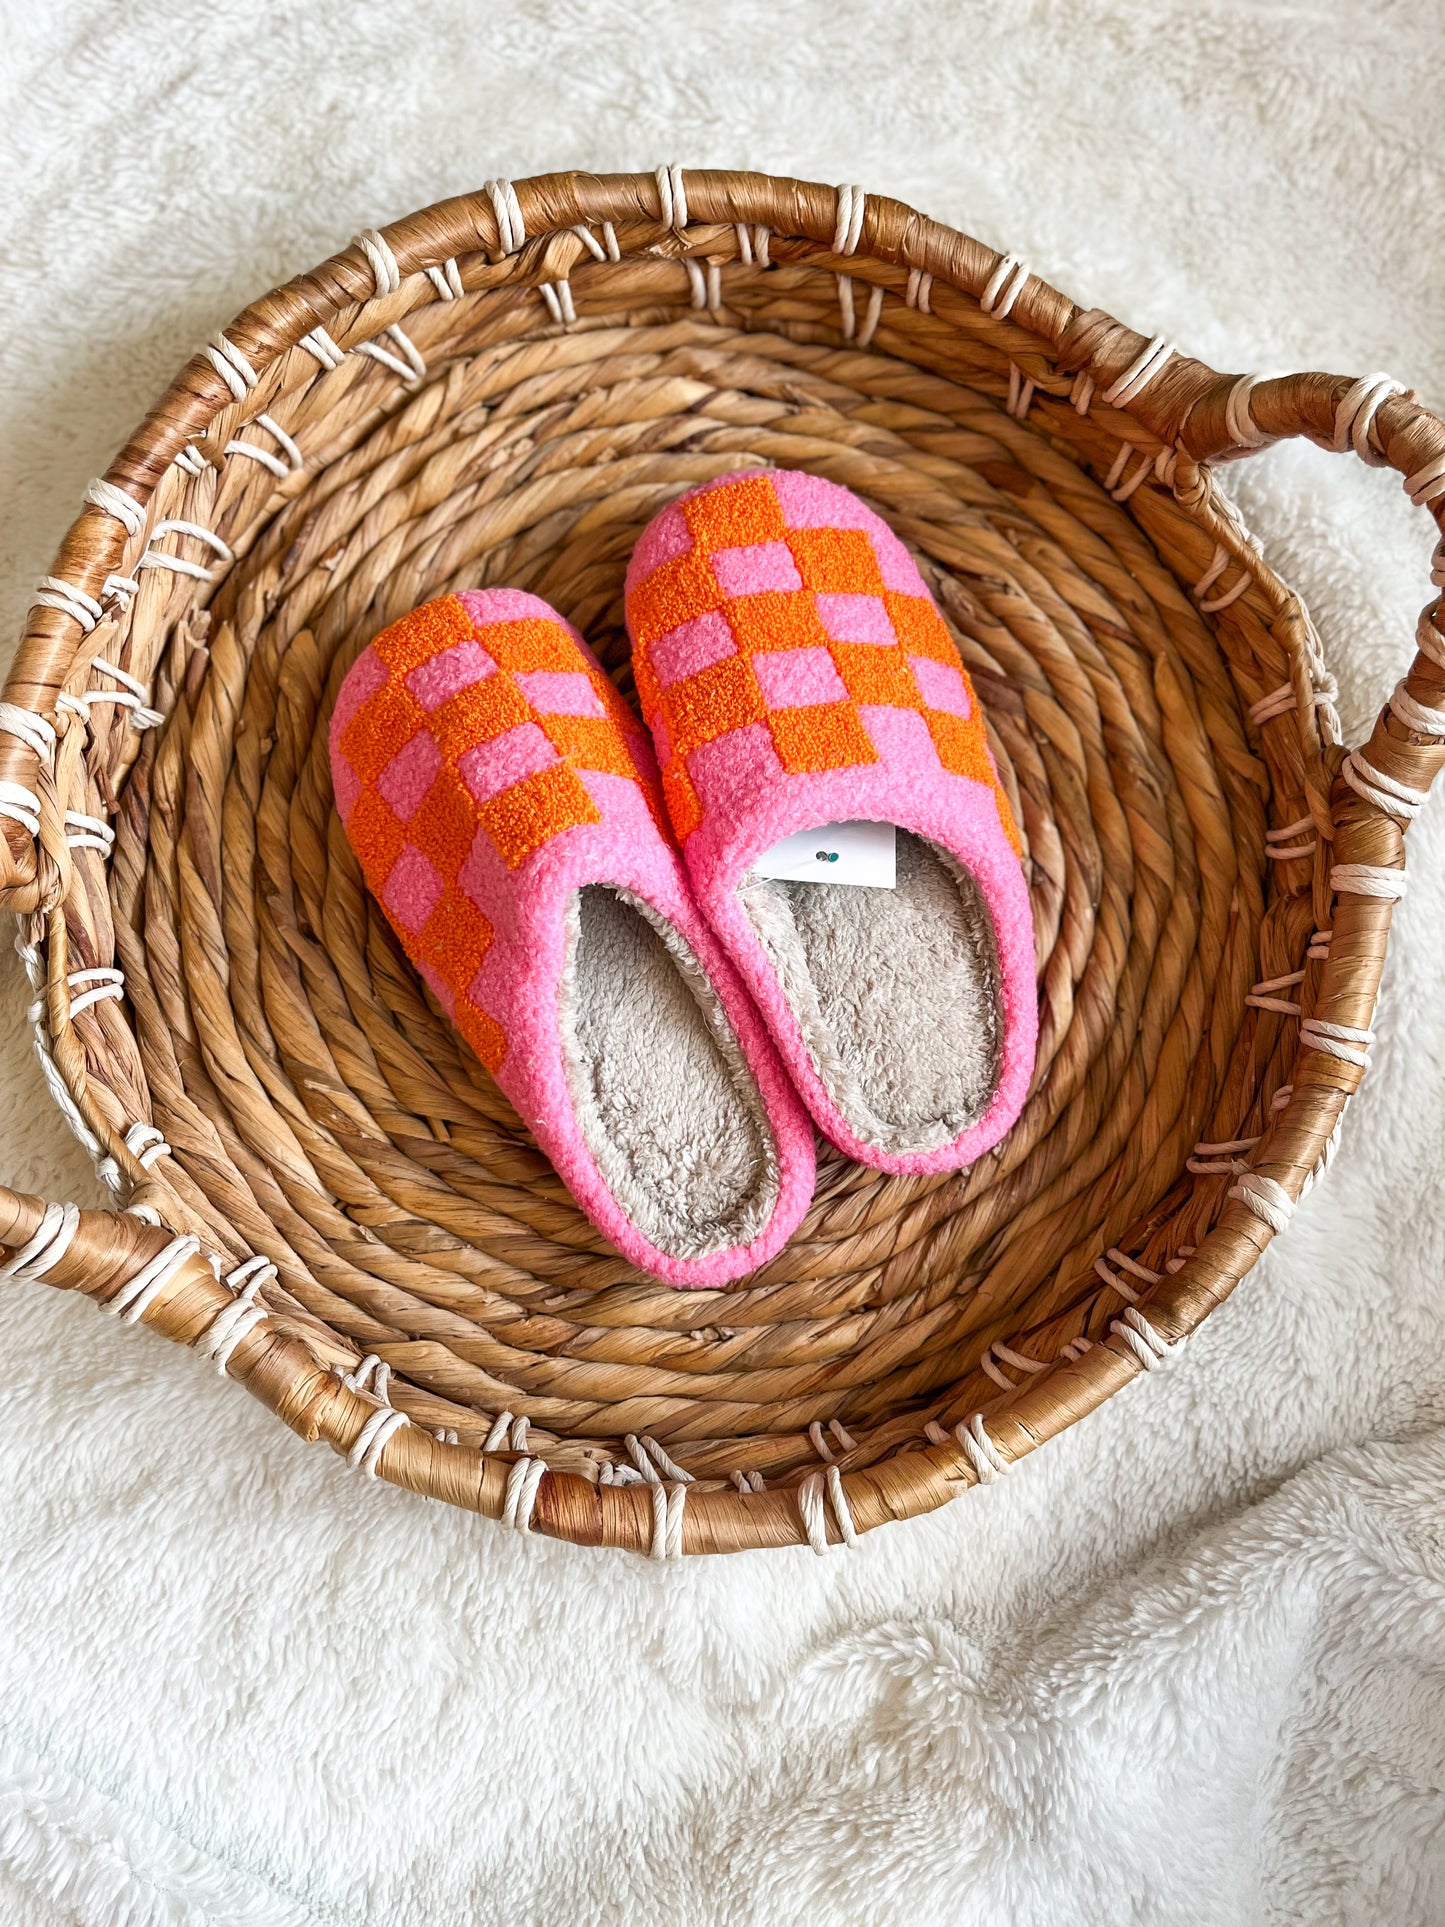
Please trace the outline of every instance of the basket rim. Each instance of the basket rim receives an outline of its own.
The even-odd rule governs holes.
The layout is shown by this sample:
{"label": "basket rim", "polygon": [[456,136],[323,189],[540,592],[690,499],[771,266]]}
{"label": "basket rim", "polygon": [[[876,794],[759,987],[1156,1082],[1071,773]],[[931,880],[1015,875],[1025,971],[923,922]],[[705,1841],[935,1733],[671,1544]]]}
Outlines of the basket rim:
{"label": "basket rim", "polygon": [[[186,366],[113,463],[65,537],[7,679],[0,716],[0,797],[51,795],[58,698],[131,525],[189,441],[244,398],[277,357],[356,310],[383,329],[446,291],[459,257],[484,255],[485,285],[555,289],[577,262],[616,248],[618,225],[639,237],[636,252],[697,266],[730,230],[799,245],[806,264],[947,317],[953,302],[989,319],[1025,373],[1042,358],[1138,425],[1168,458],[1172,485],[1251,587],[1252,554],[1202,467],[1296,434],[1398,469],[1416,502],[1445,513],[1445,425],[1397,385],[1325,375],[1226,376],[1067,298],[1023,264],[890,198],[772,175],[667,167],[650,174],[558,173],[487,185],[367,232],[317,268],[254,301]],[[135,1216],[73,1211],[0,1188],[0,1241],[13,1253],[7,1271],[79,1291],[201,1349],[223,1323],[227,1342],[220,1364],[295,1429],[393,1483],[571,1542],[669,1554],[842,1542],[887,1521],[915,1516],[1007,1471],[1020,1456],[1096,1406],[1190,1334],[1285,1226],[1360,1080],[1393,908],[1403,886],[1404,828],[1445,757],[1441,728],[1421,727],[1420,705],[1445,705],[1445,646],[1426,606],[1406,705],[1382,711],[1367,745],[1343,759],[1315,733],[1313,697],[1298,704],[1313,822],[1333,847],[1334,936],[1318,1002],[1320,1035],[1258,1157],[1191,1258],[1150,1289],[1147,1319],[1131,1313],[1082,1356],[1049,1366],[954,1434],[863,1467],[820,1446],[820,1468],[799,1486],[686,1493],[680,1480],[602,1487],[526,1455],[444,1442],[329,1370],[260,1311],[240,1318],[235,1295],[187,1240]],[[0,846],[0,904],[42,924],[63,911],[55,808],[36,805],[31,835],[25,805],[5,818]],[[1271,596],[1301,679],[1301,611],[1292,596]],[[145,1172],[131,1146],[126,1181]]]}

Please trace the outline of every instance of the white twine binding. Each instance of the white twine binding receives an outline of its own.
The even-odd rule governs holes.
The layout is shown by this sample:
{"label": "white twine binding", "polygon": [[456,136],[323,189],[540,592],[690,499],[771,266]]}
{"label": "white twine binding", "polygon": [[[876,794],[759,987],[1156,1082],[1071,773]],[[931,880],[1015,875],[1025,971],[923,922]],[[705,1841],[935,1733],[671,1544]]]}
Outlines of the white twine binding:
{"label": "white twine binding", "polygon": [[845,275],[837,275],[836,281],[841,317],[841,331],[845,341],[853,341],[856,329],[852,278]]}
{"label": "white twine binding", "polygon": [[1344,452],[1353,446],[1354,452],[1371,466],[1384,466],[1386,458],[1376,450],[1370,440],[1370,431],[1379,408],[1388,397],[1405,392],[1404,386],[1385,373],[1375,373],[1355,381],[1337,406],[1331,448],[1336,452]]}
{"label": "white twine binding", "polygon": [[1406,888],[1407,874],[1404,869],[1362,864],[1335,864],[1330,873],[1330,889],[1337,894],[1355,894],[1385,900],[1397,901],[1404,897]]}
{"label": "white twine binding", "polygon": [[1153,1370],[1173,1357],[1179,1349],[1178,1345],[1170,1344],[1150,1321],[1135,1306],[1129,1306],[1120,1319],[1112,1320],[1109,1328],[1112,1335],[1122,1340],[1144,1370]]}
{"label": "white twine binding", "polygon": [[1334,1024],[1318,1018],[1308,1018],[1301,1024],[1300,1046],[1332,1057],[1362,1069],[1369,1065],[1369,1048],[1375,1039],[1372,1029]]}
{"label": "white twine binding", "polygon": [[103,478],[95,478],[87,487],[84,498],[86,503],[99,509],[121,522],[129,536],[134,537],[144,528],[145,509],[120,488]]}
{"label": "white twine binding", "polygon": [[502,1450],[524,1453],[528,1450],[529,1434],[529,1420],[524,1416],[514,1417],[510,1411],[503,1411],[494,1419],[481,1448],[484,1453]]}
{"label": "white twine binding", "polygon": [[1379,770],[1368,761],[1359,750],[1351,750],[1341,766],[1340,775],[1361,798],[1388,814],[1406,821],[1413,820],[1428,801],[1427,793],[1403,783]]}
{"label": "white twine binding", "polygon": [[1009,388],[1005,411],[1020,422],[1026,419],[1037,387],[1032,379],[1024,377],[1017,365],[1010,361],[1009,368]]}
{"label": "white twine binding", "polygon": [[660,217],[664,225],[678,231],[686,227],[688,220],[688,209],[684,181],[684,170],[679,164],[664,164],[655,170],[660,209]]}
{"label": "white twine binding", "polygon": [[540,1483],[547,1470],[545,1461],[529,1457],[517,1458],[511,1467],[508,1476],[501,1524],[524,1535],[530,1533],[531,1515]]}
{"label": "white twine binding", "polygon": [[138,1120],[127,1129],[123,1141],[145,1170],[150,1171],[161,1157],[172,1155],[172,1149],[162,1133],[151,1123]]}
{"label": "white twine binding", "polygon": [[[576,314],[569,283],[566,279],[555,282],[538,283],[538,290],[554,322],[561,326],[576,322]],[[694,267],[690,261],[687,266]]]}
{"label": "white twine binding", "polygon": [[204,348],[203,353],[226,384],[234,400],[241,401],[257,385],[259,377],[244,353],[222,332],[218,332]]}
{"label": "white twine binding", "polygon": [[103,614],[102,604],[84,590],[57,577],[48,575],[39,579],[34,599],[36,605],[53,609],[74,619],[86,634],[93,630]]}
{"label": "white twine binding", "polygon": [[862,324],[857,333],[856,344],[859,348],[866,348],[871,344],[881,315],[884,295],[882,284],[875,284],[871,287]]}
{"label": "white twine binding", "polygon": [[1403,479],[1403,486],[1415,506],[1424,506],[1432,503],[1445,492],[1445,453]]}
{"label": "white twine binding", "polygon": [[455,257],[448,257],[442,264],[429,266],[426,270],[426,274],[440,299],[447,301],[461,298],[465,291],[461,281],[458,263]]}
{"label": "white twine binding", "polygon": [[155,545],[165,536],[172,533],[199,541],[211,549],[222,564],[228,565],[234,561],[234,553],[226,542],[212,530],[186,519],[170,518],[157,524],[153,530],[145,553],[136,564],[137,569],[161,568],[205,582],[213,581],[215,570],[187,558],[159,551]]}
{"label": "white twine binding", "polygon": [[681,1558],[683,1550],[683,1525],[687,1492],[687,1485],[683,1483],[665,1485],[659,1482],[652,1485],[653,1533],[649,1556],[659,1561]]}
{"label": "white twine binding", "polygon": [[382,1405],[368,1415],[359,1434],[346,1455],[346,1463],[350,1469],[361,1471],[365,1477],[378,1477],[381,1455],[394,1434],[409,1423],[406,1414],[387,1405]]}
{"label": "white twine binding", "polygon": [[[836,1456],[824,1435],[821,1422],[815,1420],[808,1426],[808,1437],[819,1457],[829,1464],[833,1463]],[[837,1418],[830,1420],[828,1429],[843,1452],[854,1451],[857,1442]]]}
{"label": "white twine binding", "polygon": [[1254,388],[1267,380],[1277,379],[1273,374],[1244,374],[1232,386],[1226,402],[1226,426],[1232,446],[1251,449],[1263,446],[1271,438],[1255,423],[1250,406],[1250,397]]}
{"label": "white twine binding", "polygon": [[199,1252],[199,1239],[193,1235],[175,1236],[166,1247],[104,1303],[103,1309],[120,1317],[122,1322],[135,1323],[173,1280],[189,1260]]}
{"label": "white twine binding", "polygon": [[498,247],[503,255],[509,255],[519,250],[526,240],[526,229],[515,188],[509,179],[493,179],[483,184],[492,204],[498,229]]}
{"label": "white twine binding", "polygon": [[1139,1293],[1122,1279],[1110,1266],[1116,1266],[1122,1271],[1126,1271],[1146,1285],[1152,1286],[1160,1282],[1161,1274],[1145,1266],[1116,1247],[1111,1247],[1102,1258],[1096,1259],[1094,1269],[1096,1274],[1131,1305],[1137,1301]]}
{"label": "white twine binding", "polygon": [[968,1457],[980,1484],[988,1484],[1012,1470],[1011,1461],[1004,1457],[985,1425],[981,1413],[974,1413],[968,1420],[955,1428],[955,1438]]}
{"label": "white twine binding", "polygon": [[1125,370],[1113,382],[1104,392],[1103,399],[1108,404],[1118,406],[1135,397],[1156,378],[1176,352],[1174,346],[1163,336],[1156,336]]}
{"label": "white twine binding", "polygon": [[324,327],[318,324],[315,328],[299,339],[297,345],[304,349],[316,359],[324,370],[330,371],[340,366],[345,358],[344,352],[335,342]]}
{"label": "white twine binding", "polygon": [[991,1343],[979,1361],[981,1369],[1002,1389],[1008,1391],[1016,1390],[1022,1381],[1011,1379],[1001,1369],[1001,1364],[1008,1364],[1030,1376],[1048,1370],[1047,1363],[1029,1357],[1014,1350],[1002,1341],[995,1340]]}
{"label": "white twine binding", "polygon": [[257,1302],[258,1292],[277,1274],[275,1265],[263,1256],[252,1256],[227,1275],[225,1282],[234,1295],[232,1302],[222,1307],[212,1322],[195,1342],[196,1352],[213,1363],[218,1375],[225,1376],[231,1358],[243,1339],[266,1321],[267,1310]]}
{"label": "white twine binding", "polygon": [[27,787],[4,779],[0,784],[0,817],[19,823],[31,837],[38,836],[40,803],[38,795]]}
{"label": "white twine binding", "polygon": [[844,184],[836,187],[837,211],[832,247],[833,254],[849,256],[855,252],[859,244],[866,208],[866,194],[861,186]]}
{"label": "white twine binding", "polygon": [[657,1440],[648,1435],[627,1434],[624,1443],[638,1469],[649,1482],[657,1482],[660,1473],[673,1481],[683,1484],[694,1483],[694,1476],[674,1460]]}
{"label": "white twine binding", "polygon": [[921,313],[931,313],[931,290],[934,276],[917,268],[910,269],[904,297],[906,306],[917,309]]}
{"label": "white twine binding", "polygon": [[1387,706],[1411,732],[1437,740],[1445,737],[1445,713],[1438,709],[1421,703],[1409,692],[1403,679],[1392,693]]}
{"label": "white twine binding", "polygon": [[[1308,856],[1318,847],[1318,837],[1314,833],[1313,818],[1305,817],[1266,832],[1266,855],[1269,859],[1281,861]],[[1305,832],[1311,832],[1307,840],[1297,841]]]}
{"label": "white twine binding", "polygon": [[1298,1017],[1302,1008],[1298,1002],[1282,998],[1276,994],[1281,990],[1295,987],[1303,981],[1305,972],[1300,970],[1256,983],[1246,997],[1246,1006]]}
{"label": "white twine binding", "polygon": [[38,713],[7,702],[0,702],[0,730],[13,735],[35,754],[41,763],[48,765],[55,746],[56,736],[53,725]]}
{"label": "white twine binding", "polygon": [[382,331],[401,351],[402,359],[373,341],[360,342],[354,352],[374,360],[392,372],[409,385],[420,382],[427,374],[427,363],[410,339],[398,325],[392,324]]}
{"label": "white twine binding", "polygon": [[267,412],[256,416],[254,425],[263,429],[272,436],[281,452],[280,457],[256,444],[237,437],[226,444],[223,450],[224,455],[243,455],[266,467],[278,480],[284,480],[289,474],[300,470],[304,465],[304,459],[297,444]]}
{"label": "white twine binding", "polygon": [[1276,1180],[1257,1172],[1250,1172],[1241,1176],[1226,1194],[1229,1199],[1242,1203],[1277,1235],[1287,1229],[1295,1209],[1295,1202]]}
{"label": "white twine binding", "polygon": [[988,281],[980,298],[980,306],[983,313],[996,315],[1001,320],[1009,315],[1031,275],[1031,270],[1021,258],[1011,253],[1001,257]]}
{"label": "white twine binding", "polygon": [[53,1202],[46,1204],[40,1225],[30,1239],[16,1250],[0,1268],[0,1278],[8,1278],[21,1283],[39,1281],[64,1257],[79,1227],[80,1211],[76,1205]]}
{"label": "white twine binding", "polygon": [[353,245],[359,246],[365,255],[373,275],[375,295],[379,297],[395,292],[399,288],[402,277],[394,252],[379,230],[367,229],[353,237]]}
{"label": "white twine binding", "polygon": [[113,965],[86,969],[69,974],[65,980],[70,991],[81,993],[71,997],[68,1010],[69,1021],[73,1022],[78,1015],[100,1001],[109,999],[120,1000],[124,995],[124,972]]}
{"label": "white twine binding", "polygon": [[1120,503],[1127,502],[1132,495],[1148,477],[1154,468],[1154,459],[1145,451],[1135,473],[1111,491],[1113,499]]}
{"label": "white twine binding", "polygon": [[847,1550],[857,1549],[858,1536],[839,1470],[831,1463],[824,1472],[813,1472],[803,1479],[797,1490],[800,1517],[808,1544],[816,1555],[823,1556],[830,1550],[827,1528],[827,1506],[831,1505],[841,1542]]}

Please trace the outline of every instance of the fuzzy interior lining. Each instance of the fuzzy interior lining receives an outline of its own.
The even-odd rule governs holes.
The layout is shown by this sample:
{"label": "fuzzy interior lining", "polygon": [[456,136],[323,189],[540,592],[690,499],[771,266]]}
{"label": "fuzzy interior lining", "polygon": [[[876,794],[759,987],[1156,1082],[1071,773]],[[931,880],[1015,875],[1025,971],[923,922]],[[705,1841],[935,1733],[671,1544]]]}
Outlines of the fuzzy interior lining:
{"label": "fuzzy interior lining", "polygon": [[567,948],[559,1010],[565,1071],[584,1141],[625,1214],[658,1249],[675,1258],[698,1258],[751,1242],[767,1227],[781,1189],[776,1146],[757,1086],[729,1022],[690,945],[650,905],[620,889],[594,884],[574,893],[567,909]]}
{"label": "fuzzy interior lining", "polygon": [[799,1024],[812,1064],[834,1104],[860,1140],[892,1156],[928,1152],[944,1147],[983,1115],[998,1083],[1003,1035],[999,964],[992,916],[974,879],[945,852],[900,828],[897,833],[897,881],[895,890],[763,879],[747,872],[738,889],[739,900],[772,963]]}

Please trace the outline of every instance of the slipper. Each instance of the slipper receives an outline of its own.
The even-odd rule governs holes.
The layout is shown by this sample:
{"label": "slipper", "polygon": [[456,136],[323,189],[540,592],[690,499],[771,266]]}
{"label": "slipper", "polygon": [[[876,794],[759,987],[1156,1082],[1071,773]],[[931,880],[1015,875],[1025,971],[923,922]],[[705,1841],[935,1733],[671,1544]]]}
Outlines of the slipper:
{"label": "slipper", "polygon": [[330,750],[337,807],[372,892],[438,1002],[500,1084],[586,1214],[630,1262],[676,1286],[716,1286],[755,1269],[781,1248],[808,1208],[814,1179],[813,1133],[763,1025],[692,897],[683,866],[663,826],[655,763],[645,733],[576,632],[535,596],[498,589],[444,597],[418,609],[374,639],[344,678],[331,722]]}
{"label": "slipper", "polygon": [[[724,477],[681,497],[651,521],[627,571],[626,606],[638,694],[656,745],[665,800],[699,901],[767,1021],[796,1085],[823,1133],[856,1160],[888,1171],[922,1173],[961,1168],[995,1145],[1020,1113],[1034,1068],[1037,1022],[1032,916],[1016,831],[974,694],[950,635],[907,549],[881,519],[845,488],[802,472],[753,470]],[[782,838],[841,824],[894,826],[895,887],[784,880],[759,874]]]}

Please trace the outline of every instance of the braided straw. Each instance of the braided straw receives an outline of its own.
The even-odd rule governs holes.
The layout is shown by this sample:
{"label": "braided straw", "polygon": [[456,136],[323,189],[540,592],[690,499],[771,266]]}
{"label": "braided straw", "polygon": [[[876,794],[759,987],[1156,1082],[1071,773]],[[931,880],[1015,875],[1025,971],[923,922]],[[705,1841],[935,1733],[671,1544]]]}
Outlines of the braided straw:
{"label": "braided straw", "polygon": [[[500,181],[363,237],[239,316],[197,356],[98,483],[52,565],[0,705],[0,901],[20,914],[36,1041],[49,1086],[126,1210],[78,1213],[0,1189],[6,1283],[75,1288],[188,1345],[356,1470],[551,1536],[654,1554],[842,1543],[997,1476],[1186,1338],[1286,1221],[1360,1080],[1410,816],[1445,756],[1445,639],[1427,613],[1413,667],[1342,779],[1330,684],[1311,623],[1214,490],[1207,462],[1251,439],[1335,441],[1393,465],[1432,514],[1445,513],[1445,428],[1394,383],[1370,387],[1366,424],[1343,376],[1239,381],[1071,302],[1014,259],[863,190],[669,166],[655,174]],[[749,462],[804,466],[858,490],[911,544],[967,659],[1026,841],[1040,963],[1041,1037],[1035,1093],[1000,1151],[957,1177],[897,1180],[825,1155],[812,1214],[783,1255],[732,1292],[679,1294],[629,1271],[583,1219],[497,1089],[427,999],[366,892],[331,807],[325,728],[338,681],[372,635],[422,599],[468,585],[514,584],[554,601],[628,688],[620,593],[628,554],[646,519],[682,489]]]}

